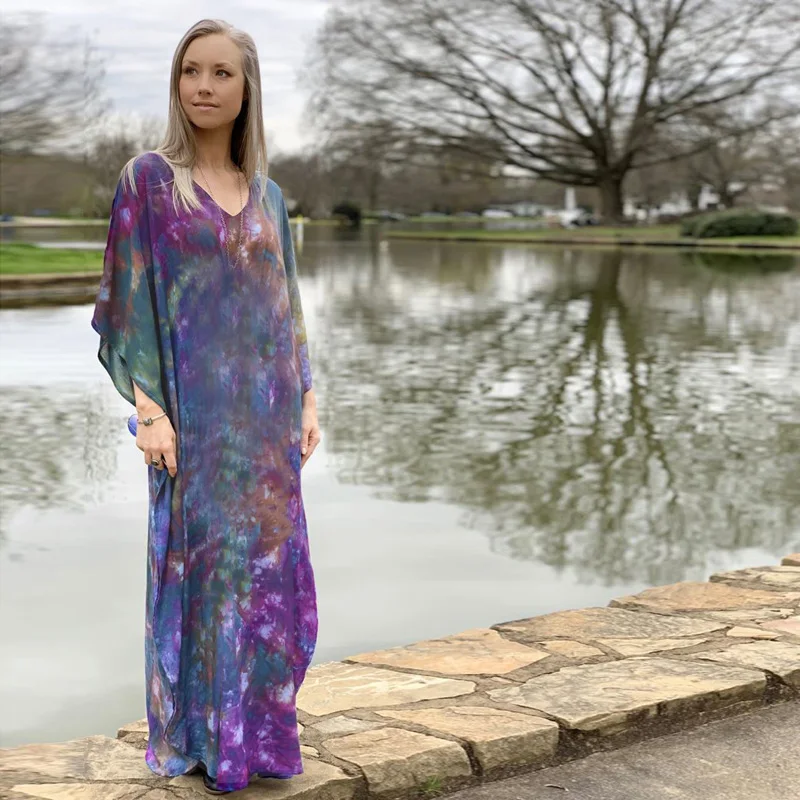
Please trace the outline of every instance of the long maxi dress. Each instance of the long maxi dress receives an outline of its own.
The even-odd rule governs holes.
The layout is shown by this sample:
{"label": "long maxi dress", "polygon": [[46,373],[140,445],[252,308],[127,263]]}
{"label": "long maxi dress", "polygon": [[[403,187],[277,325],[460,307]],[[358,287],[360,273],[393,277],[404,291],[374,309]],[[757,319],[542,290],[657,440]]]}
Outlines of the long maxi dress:
{"label": "long maxi dress", "polygon": [[[315,650],[318,625],[315,588],[301,488],[301,438],[302,394],[312,386],[306,337],[286,205],[277,184],[256,177],[241,215],[229,215],[196,183],[201,209],[184,212],[172,202],[172,169],[158,153],[141,154],[135,162],[135,193],[121,178],[114,196],[102,278],[91,325],[100,335],[98,357],[123,397],[135,404],[131,379],[167,412],[177,437],[177,476],[148,465],[149,516],[145,630],[146,707],[150,733],[145,762],[157,775],[177,777],[201,763],[221,789],[243,789],[254,775],[292,776],[303,772],[297,728],[296,697]],[[242,228],[239,264],[232,253],[239,222]],[[226,243],[220,215],[225,214],[233,243]]]}

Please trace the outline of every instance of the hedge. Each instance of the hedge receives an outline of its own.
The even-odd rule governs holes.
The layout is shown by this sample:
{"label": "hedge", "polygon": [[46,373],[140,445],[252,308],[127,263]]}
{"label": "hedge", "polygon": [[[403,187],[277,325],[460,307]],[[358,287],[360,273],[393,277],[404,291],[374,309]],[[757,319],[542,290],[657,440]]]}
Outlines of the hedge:
{"label": "hedge", "polygon": [[697,238],[722,238],[742,236],[796,236],[798,232],[798,220],[791,215],[750,209],[733,209],[726,211],[699,215],[686,219],[681,226],[681,236]]}

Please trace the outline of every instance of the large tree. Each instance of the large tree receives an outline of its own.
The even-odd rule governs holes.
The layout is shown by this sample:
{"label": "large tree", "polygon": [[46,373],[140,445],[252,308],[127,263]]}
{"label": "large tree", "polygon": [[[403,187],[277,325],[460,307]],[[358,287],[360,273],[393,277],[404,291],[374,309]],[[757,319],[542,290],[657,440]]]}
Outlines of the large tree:
{"label": "large tree", "polygon": [[777,97],[798,76],[800,5],[794,0],[495,0],[336,0],[319,34],[310,65],[315,91],[310,106],[325,129],[369,130],[376,120],[391,123],[395,137],[401,133],[418,149],[457,147],[556,182],[599,188],[603,216],[621,217],[623,181],[632,169],[686,156],[698,145],[687,138],[686,150],[665,152],[656,145],[666,128],[677,130],[689,125],[697,113],[737,102],[756,104]]}
{"label": "large tree", "polygon": [[50,152],[77,153],[84,149],[85,143],[110,107],[103,94],[104,66],[96,48],[78,28],[64,28],[56,32],[48,32],[45,18],[40,14],[5,15],[0,30],[0,155]]}

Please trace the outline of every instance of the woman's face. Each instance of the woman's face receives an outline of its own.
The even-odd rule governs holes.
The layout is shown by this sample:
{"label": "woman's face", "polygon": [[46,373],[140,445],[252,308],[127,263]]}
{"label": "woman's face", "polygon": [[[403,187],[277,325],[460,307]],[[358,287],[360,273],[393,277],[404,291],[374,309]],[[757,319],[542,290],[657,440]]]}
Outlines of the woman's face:
{"label": "woman's face", "polygon": [[245,83],[242,67],[242,57],[238,46],[226,36],[221,34],[210,34],[192,40],[183,57],[179,87],[179,95],[181,104],[190,121],[199,128],[210,129],[234,122],[242,107]]}

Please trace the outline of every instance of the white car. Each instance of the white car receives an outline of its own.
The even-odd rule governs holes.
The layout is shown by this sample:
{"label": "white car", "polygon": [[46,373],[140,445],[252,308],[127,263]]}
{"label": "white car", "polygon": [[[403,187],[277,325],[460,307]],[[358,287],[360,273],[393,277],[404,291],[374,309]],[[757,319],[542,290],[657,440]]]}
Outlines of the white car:
{"label": "white car", "polygon": [[502,219],[513,218],[514,216],[512,212],[506,210],[500,209],[487,209],[482,212],[482,216],[488,218]]}

